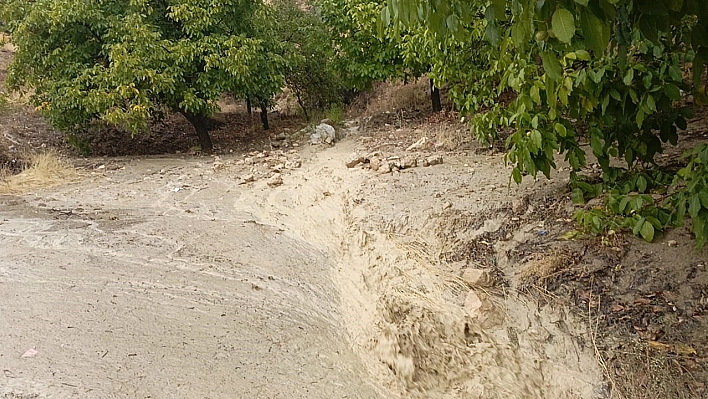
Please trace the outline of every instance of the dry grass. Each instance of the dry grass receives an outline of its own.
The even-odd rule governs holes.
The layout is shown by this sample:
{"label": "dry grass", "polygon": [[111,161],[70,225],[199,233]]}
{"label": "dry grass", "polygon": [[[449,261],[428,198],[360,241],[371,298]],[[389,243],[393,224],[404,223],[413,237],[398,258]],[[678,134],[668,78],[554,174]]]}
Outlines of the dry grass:
{"label": "dry grass", "polygon": [[427,78],[420,78],[419,80],[406,84],[400,82],[390,83],[388,82],[376,84],[373,90],[367,93],[363,93],[350,107],[350,111],[356,113],[360,113],[367,116],[376,116],[387,112],[392,113],[400,111],[410,112],[421,111],[429,111],[430,107],[430,99],[429,82]]}
{"label": "dry grass", "polygon": [[76,176],[76,170],[70,163],[63,159],[55,151],[49,151],[39,154],[32,155],[28,157],[29,161],[27,166],[19,174],[11,174],[5,170],[0,170],[0,193],[13,194],[22,193],[32,189],[51,186],[67,182],[73,180]]}
{"label": "dry grass", "polygon": [[[625,399],[652,399],[656,398],[677,399],[695,399],[708,397],[706,383],[693,375],[701,375],[686,367],[685,360],[678,356],[653,350],[640,342],[605,350],[603,355],[607,362],[609,378],[614,382],[612,398]],[[700,362],[692,362],[699,367]]]}
{"label": "dry grass", "polygon": [[519,272],[518,277],[522,286],[529,285],[542,285],[548,279],[556,275],[557,273],[570,267],[573,263],[572,257],[560,251],[551,251],[534,255],[531,260],[524,264]]}

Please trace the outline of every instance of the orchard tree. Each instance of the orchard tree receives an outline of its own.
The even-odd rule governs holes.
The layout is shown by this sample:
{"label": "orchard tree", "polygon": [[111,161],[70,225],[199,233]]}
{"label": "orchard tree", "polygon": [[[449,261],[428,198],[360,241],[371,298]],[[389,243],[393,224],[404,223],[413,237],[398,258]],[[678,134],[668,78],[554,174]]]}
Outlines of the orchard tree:
{"label": "orchard tree", "polygon": [[9,83],[16,89],[29,89],[31,100],[56,128],[63,130],[80,128],[96,118],[119,126],[134,134],[147,129],[149,120],[166,107],[183,115],[193,125],[203,151],[212,150],[209,117],[218,110],[217,101],[223,93],[243,92],[258,77],[262,81],[277,80],[277,72],[267,71],[264,80],[262,56],[264,40],[253,35],[256,30],[253,26],[259,19],[256,14],[262,5],[256,0],[107,0],[98,2],[91,0],[39,0],[32,2],[9,0],[2,7],[4,18],[12,33],[12,39],[17,49],[9,74]]}
{"label": "orchard tree", "polygon": [[[405,80],[416,79],[433,70],[433,60],[443,62],[441,55],[436,42],[431,41],[426,29],[383,23],[379,16],[387,12],[386,1],[378,0],[320,0],[321,16],[331,31],[335,54],[335,69],[340,72],[344,86],[357,90],[369,89],[374,82],[390,80]],[[434,111],[441,111],[439,91],[438,87],[441,82],[434,84],[436,79],[431,79],[431,102]]]}
{"label": "orchard tree", "polygon": [[[655,233],[671,225],[681,225],[688,214],[699,248],[708,240],[708,146],[702,144],[687,154],[688,164],[673,178],[656,166],[654,158],[666,143],[676,144],[692,110],[683,103],[684,93],[692,93],[696,104],[708,103],[702,78],[708,58],[708,2],[701,0],[445,0],[392,0],[380,16],[382,23],[412,27],[423,26],[435,33],[441,47],[449,49],[450,37],[461,37],[465,40],[485,39],[494,46],[506,46],[504,53],[490,53],[487,63],[493,68],[503,65],[504,71],[499,82],[489,81],[483,74],[476,77],[489,85],[499,84],[499,89],[513,90],[517,98],[507,106],[498,106],[474,119],[473,129],[482,138],[494,137],[497,128],[505,126],[515,131],[507,140],[507,160],[514,165],[512,179],[519,183],[524,174],[536,175],[540,171],[548,177],[555,166],[554,152],[563,153],[573,169],[571,187],[574,201],[579,202],[602,193],[605,197],[605,209],[577,212],[576,219],[594,233],[609,229],[627,229],[651,242]],[[578,173],[586,162],[586,153],[580,145],[580,136],[586,136],[603,172],[603,183],[593,184]],[[682,65],[692,64],[693,76],[689,83],[683,78]],[[484,24],[484,32],[468,28],[475,19]],[[623,161],[623,168],[611,162],[612,158]]]}
{"label": "orchard tree", "polygon": [[287,46],[285,53],[287,60],[284,76],[287,86],[295,95],[305,117],[309,119],[308,109],[324,109],[333,104],[342,102],[342,83],[334,68],[335,53],[328,29],[314,8],[303,9],[293,0],[277,0],[271,4],[275,14],[277,36],[279,40]]}

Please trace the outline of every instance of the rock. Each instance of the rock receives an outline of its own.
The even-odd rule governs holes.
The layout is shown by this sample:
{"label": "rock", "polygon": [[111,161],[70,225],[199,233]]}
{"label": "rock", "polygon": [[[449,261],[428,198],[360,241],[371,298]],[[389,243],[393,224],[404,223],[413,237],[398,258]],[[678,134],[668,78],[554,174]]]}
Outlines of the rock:
{"label": "rock", "polygon": [[425,149],[429,147],[431,143],[427,137],[423,137],[411,145],[405,150],[407,151],[413,151]]}
{"label": "rock", "polygon": [[467,295],[464,302],[464,309],[467,314],[472,318],[478,318],[483,315],[481,315],[481,310],[483,306],[483,303],[481,299],[474,290],[470,290]]}
{"label": "rock", "polygon": [[379,170],[382,165],[382,161],[380,158],[374,157],[372,158],[370,158],[370,166],[372,170],[377,171]]}
{"label": "rock", "polygon": [[325,143],[327,144],[331,144],[334,142],[336,133],[335,129],[330,124],[322,123],[316,126],[313,133],[311,135],[311,143],[314,145]]}
{"label": "rock", "polygon": [[452,207],[452,203],[450,202],[445,202],[443,205],[443,210],[446,210],[451,208]]}
{"label": "rock", "polygon": [[669,247],[677,247],[678,245],[677,241],[673,240],[668,240],[667,244],[668,244]]}
{"label": "rock", "polygon": [[302,166],[302,162],[298,160],[293,160],[295,161],[288,161],[285,163],[285,167],[289,169],[292,169],[299,168]]}
{"label": "rock", "polygon": [[472,268],[468,268],[463,272],[462,277],[463,281],[471,287],[478,287],[485,288],[493,286],[493,281],[488,271],[481,269]]}
{"label": "rock", "polygon": [[348,168],[352,168],[365,161],[367,157],[354,153],[353,152],[345,163],[346,167]]}
{"label": "rock", "polygon": [[243,184],[253,182],[255,181],[255,176],[252,174],[247,174],[240,177],[241,181],[239,184]]}
{"label": "rock", "polygon": [[280,133],[273,137],[273,140],[279,141],[283,141],[286,140],[287,137],[285,133]]}
{"label": "rock", "polygon": [[331,119],[327,118],[322,120],[321,120],[320,124],[322,124],[333,125],[333,121]]}
{"label": "rock", "polygon": [[259,152],[256,156],[256,158],[264,158],[268,156],[268,153],[264,151],[265,152]]}
{"label": "rock", "polygon": [[271,187],[275,187],[279,186],[283,184],[283,180],[280,174],[275,174],[267,180],[267,185]]}
{"label": "rock", "polygon": [[247,165],[253,165],[254,163],[254,159],[250,157],[246,157],[244,160],[244,163]]}
{"label": "rock", "polygon": [[399,163],[400,168],[403,169],[413,168],[417,166],[418,162],[419,161],[415,158],[411,157],[404,157]]}
{"label": "rock", "polygon": [[440,155],[436,155],[428,157],[427,158],[423,160],[423,166],[431,166],[441,164],[443,163],[443,157]]}
{"label": "rock", "polygon": [[285,169],[285,165],[283,163],[279,163],[273,167],[272,170],[275,172],[280,173],[281,171]]}

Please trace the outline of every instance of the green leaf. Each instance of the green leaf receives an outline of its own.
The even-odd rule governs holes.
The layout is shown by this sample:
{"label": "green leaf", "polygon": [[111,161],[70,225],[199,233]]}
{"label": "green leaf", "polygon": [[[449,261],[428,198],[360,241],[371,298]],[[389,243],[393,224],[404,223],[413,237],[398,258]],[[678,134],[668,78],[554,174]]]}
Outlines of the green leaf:
{"label": "green leaf", "polygon": [[700,199],[698,195],[694,195],[688,200],[689,205],[688,212],[691,217],[692,218],[696,218],[701,208],[701,203]]}
{"label": "green leaf", "polygon": [[654,237],[655,230],[653,225],[652,224],[648,222],[644,222],[640,230],[640,233],[643,238],[648,242],[652,242],[652,241]]}
{"label": "green leaf", "polygon": [[533,130],[531,133],[530,138],[531,141],[536,150],[538,150],[542,148],[542,137],[541,133],[537,130]]}
{"label": "green leaf", "polygon": [[708,209],[708,189],[701,190],[698,194],[700,201],[703,207],[704,208]]}
{"label": "green leaf", "polygon": [[631,199],[629,196],[623,196],[622,199],[619,204],[619,212],[623,214],[624,214],[625,209],[627,209],[627,206]]}
{"label": "green leaf", "polygon": [[512,176],[515,183],[520,184],[522,180],[522,176],[518,168],[515,167],[512,172]]}
{"label": "green leaf", "polygon": [[640,218],[634,226],[632,232],[635,236],[639,234],[645,222],[645,218],[644,217],[640,217]]}
{"label": "green leaf", "polygon": [[563,8],[558,8],[552,16],[552,28],[557,38],[562,42],[569,43],[575,34],[575,18],[571,12]]}
{"label": "green leaf", "polygon": [[628,86],[632,85],[632,84],[634,77],[634,70],[633,68],[629,68],[626,74],[623,79],[623,83]]}
{"label": "green leaf", "polygon": [[506,20],[506,0],[493,0],[493,2],[492,3],[495,9],[495,15],[498,20],[502,20],[502,21]]}
{"label": "green leaf", "polygon": [[576,188],[572,190],[571,195],[571,199],[574,204],[578,204],[578,205],[586,203],[585,202],[583,192],[580,188]]}
{"label": "green leaf", "polygon": [[679,12],[682,9],[684,0],[668,0],[667,3],[669,8],[673,11]]}
{"label": "green leaf", "polygon": [[669,68],[669,74],[672,79],[677,82],[682,82],[683,80],[681,69],[678,66],[672,65]]}
{"label": "green leaf", "polygon": [[586,6],[588,5],[589,0],[575,0],[575,2],[581,5]]}
{"label": "green leaf", "polygon": [[602,21],[591,12],[585,9],[581,16],[581,27],[587,46],[599,57],[607,50],[610,39],[610,27],[608,22]]}
{"label": "green leaf", "polygon": [[525,31],[524,24],[515,23],[511,30],[511,35],[514,46],[518,48],[522,48],[525,46],[527,39],[527,32]]}
{"label": "green leaf", "polygon": [[535,85],[531,87],[530,92],[530,96],[531,98],[535,103],[541,105],[540,88]]}
{"label": "green leaf", "polygon": [[647,187],[647,180],[644,178],[645,177],[640,175],[637,180],[636,184],[637,188],[640,193],[644,193],[646,191]]}
{"label": "green leaf", "polygon": [[554,128],[558,135],[562,137],[566,137],[567,133],[567,129],[566,128],[563,124],[559,123],[555,123]]}
{"label": "green leaf", "polygon": [[655,101],[652,95],[650,94],[648,94],[645,101],[647,106],[652,112],[656,112],[656,106]]}
{"label": "green leaf", "polygon": [[586,61],[590,61],[591,59],[590,53],[584,50],[576,50],[575,53],[578,59],[581,60]]}
{"label": "green leaf", "polygon": [[667,83],[663,88],[664,93],[673,101],[677,101],[681,100],[681,95],[680,90],[676,85],[669,83]]}
{"label": "green leaf", "polygon": [[593,152],[596,156],[601,156],[603,153],[603,145],[600,136],[596,135],[592,135],[591,138],[591,145]]}
{"label": "green leaf", "polygon": [[562,75],[562,71],[560,63],[555,54],[549,51],[541,53],[543,67],[547,75],[552,79],[557,81],[561,79]]}
{"label": "green leaf", "polygon": [[485,29],[485,36],[489,43],[494,46],[498,45],[501,38],[500,33],[499,26],[494,23],[488,23]]}

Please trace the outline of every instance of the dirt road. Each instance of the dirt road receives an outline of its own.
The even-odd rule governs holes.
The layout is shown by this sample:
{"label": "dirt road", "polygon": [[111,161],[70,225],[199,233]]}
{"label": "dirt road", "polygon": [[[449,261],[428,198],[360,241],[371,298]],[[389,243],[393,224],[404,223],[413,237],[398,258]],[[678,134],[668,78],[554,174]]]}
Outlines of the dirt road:
{"label": "dirt road", "polygon": [[[371,172],[343,167],[343,161],[357,144],[348,141],[325,151],[302,151],[302,167],[283,171],[284,185],[271,188],[263,178],[244,185],[239,177],[250,170],[242,161],[208,158],[158,158],[126,160],[84,176],[81,182],[29,195],[0,197],[0,368],[0,397],[11,398],[149,398],[377,398],[382,397],[477,398],[603,397],[602,378],[590,349],[559,324],[559,313],[535,310],[512,298],[494,307],[500,316],[472,322],[462,303],[467,292],[448,270],[432,268],[434,245],[424,233],[429,214],[449,207],[425,200],[442,187],[472,188],[505,184],[506,175],[488,175],[471,183],[468,177],[452,178],[430,168],[373,179]],[[488,191],[487,196],[469,200],[472,206],[504,195]],[[410,201],[404,209],[397,205],[404,197]]]}
{"label": "dirt road", "polygon": [[[365,371],[346,343],[342,321],[338,313],[339,296],[331,276],[336,258],[323,246],[313,246],[257,219],[239,205],[241,187],[204,178],[203,171],[212,172],[211,166],[193,160],[167,159],[130,162],[124,171],[107,176],[92,176],[82,183],[29,197],[3,198],[0,232],[0,303],[2,383],[0,394],[23,397],[134,397],[373,398],[378,396],[368,385]],[[30,347],[39,352],[32,358],[20,357]]]}

